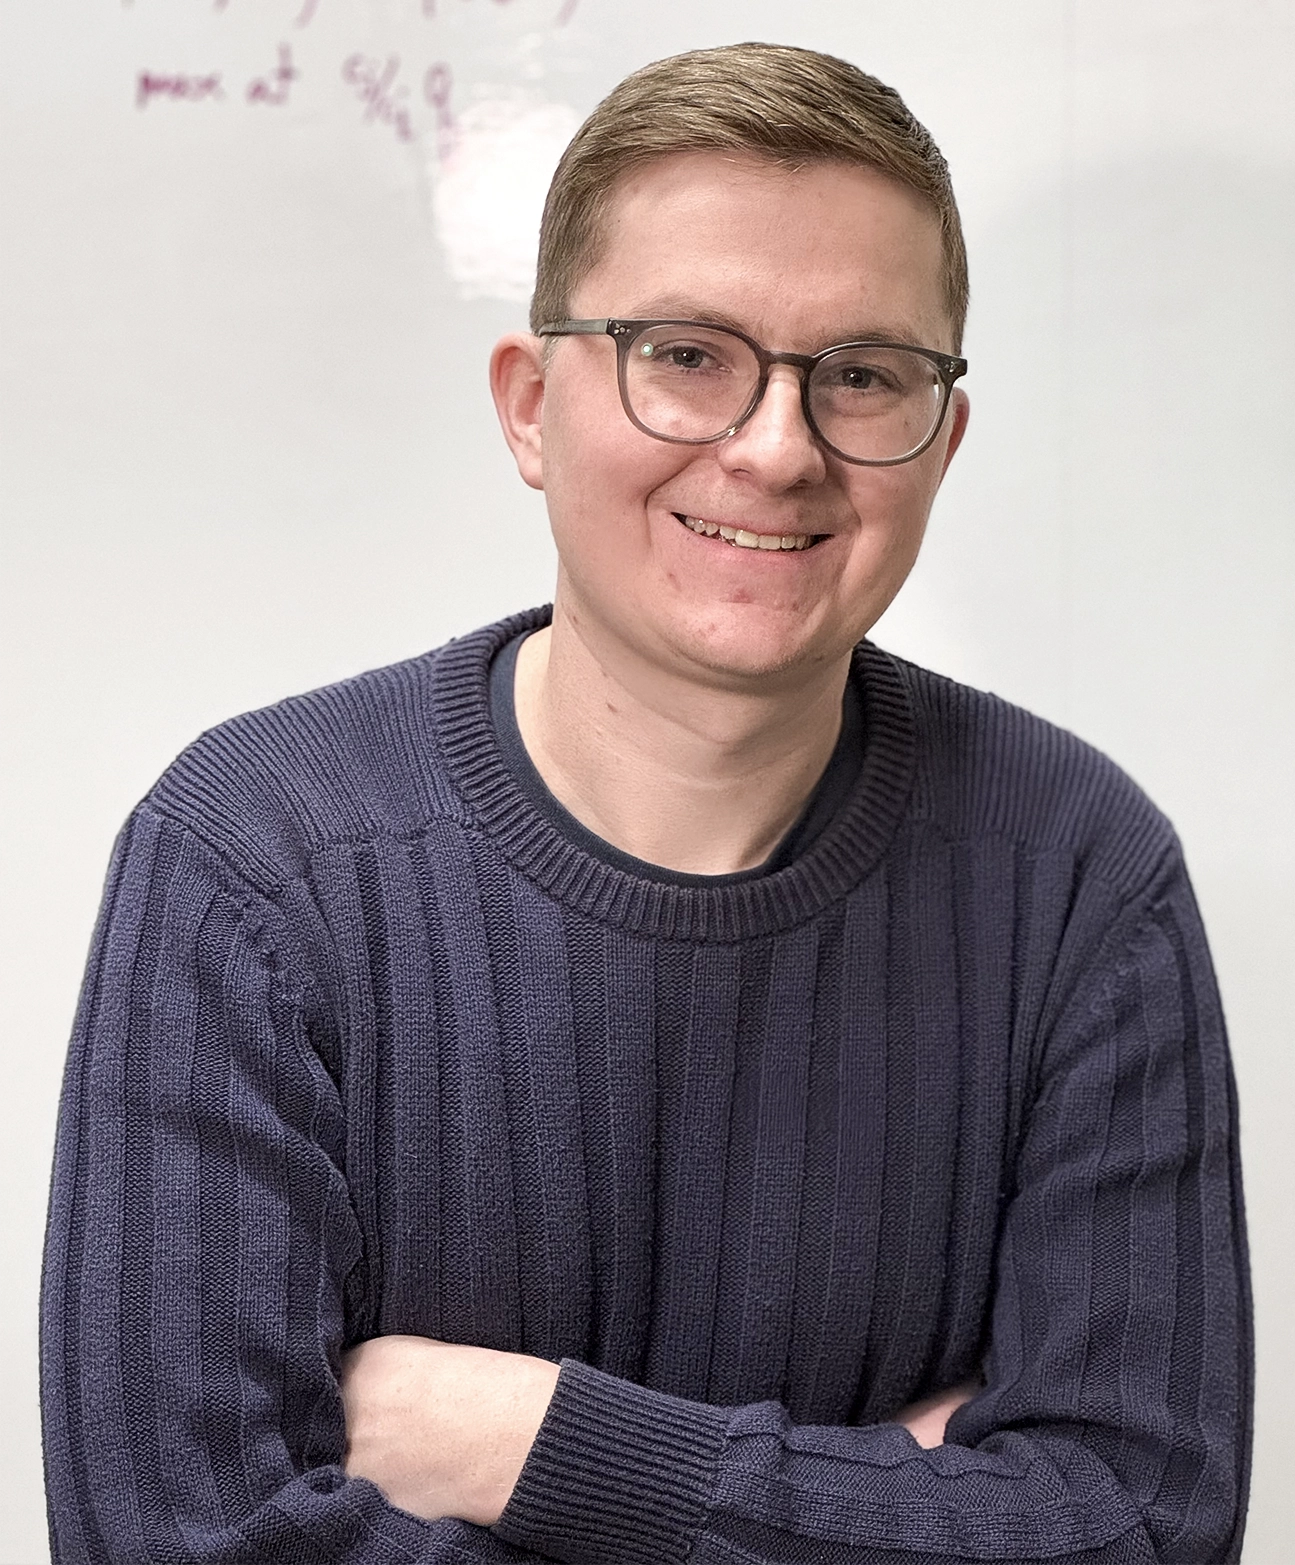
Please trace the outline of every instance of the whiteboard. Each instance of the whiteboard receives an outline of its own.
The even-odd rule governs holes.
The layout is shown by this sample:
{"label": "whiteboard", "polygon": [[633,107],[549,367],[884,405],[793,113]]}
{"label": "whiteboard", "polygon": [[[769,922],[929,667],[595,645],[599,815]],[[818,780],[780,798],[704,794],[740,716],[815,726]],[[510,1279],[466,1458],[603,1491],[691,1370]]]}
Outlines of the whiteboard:
{"label": "whiteboard", "polygon": [[392,660],[549,595],[554,564],[541,501],[513,473],[489,407],[484,365],[494,338],[524,322],[543,185],[566,137],[613,82],[651,57],[755,36],[843,53],[899,88],[949,156],[967,227],[974,298],[967,342],[972,428],[948,476],[915,577],[875,632],[881,644],[1022,703],[1098,742],[1145,785],[1180,827],[1215,946],[1242,1085],[1262,1356],[1250,1565],[1285,1558],[1284,1427],[1295,1381],[1287,1330],[1293,1245],[1285,1163],[1292,1079],[1287,976],[1295,959],[1295,603],[1295,457],[1289,365],[1295,361],[1295,2],[1286,0],[824,0],[215,0],[11,0],[0,12],[5,88],[0,107],[0,380],[5,617],[4,1041],[8,1089],[1,1240],[10,1280],[0,1305],[0,1565],[45,1560],[35,1383],[35,1301],[55,1098],[77,984],[111,838],[133,801],[197,731],[235,712]]}

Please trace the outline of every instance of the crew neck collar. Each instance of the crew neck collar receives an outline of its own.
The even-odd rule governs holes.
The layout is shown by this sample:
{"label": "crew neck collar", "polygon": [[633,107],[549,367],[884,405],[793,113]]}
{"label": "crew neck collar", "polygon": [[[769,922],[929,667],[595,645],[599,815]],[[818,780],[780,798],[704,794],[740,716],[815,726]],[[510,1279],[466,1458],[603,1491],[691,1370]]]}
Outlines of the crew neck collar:
{"label": "crew neck collar", "polygon": [[729,942],[779,932],[814,917],[853,888],[873,868],[891,840],[911,790],[914,759],[913,720],[908,696],[892,658],[865,641],[856,649],[854,673],[863,695],[864,759],[856,787],[831,824],[788,866],[763,876],[716,884],[674,885],[639,877],[604,861],[566,839],[530,801],[500,754],[489,704],[489,669],[495,654],[516,635],[548,625],[552,611],[547,607],[516,615],[448,644],[434,658],[431,671],[432,718],[450,776],[474,817],[505,858],[552,897],[588,917],[637,935],[697,942]]}

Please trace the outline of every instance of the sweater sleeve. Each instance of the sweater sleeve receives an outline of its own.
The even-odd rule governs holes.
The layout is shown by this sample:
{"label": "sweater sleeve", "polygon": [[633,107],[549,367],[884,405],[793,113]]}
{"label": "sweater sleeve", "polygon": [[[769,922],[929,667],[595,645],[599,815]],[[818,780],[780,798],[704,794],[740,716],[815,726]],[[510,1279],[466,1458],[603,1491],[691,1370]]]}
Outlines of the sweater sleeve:
{"label": "sweater sleeve", "polygon": [[556,1395],[497,1533],[570,1565],[665,1565],[669,1561],[873,1565],[966,1565],[969,1561],[1096,1565],[1223,1565],[1239,1556],[1248,1459],[1250,1339],[1233,1086],[1208,952],[1186,875],[1176,857],[1170,871],[1101,944],[1040,1044],[1039,1073],[1002,1218],[983,1392],[950,1419],[944,1446],[924,1451],[901,1425],[796,1427],[777,1403],[721,1410],[646,1390],[578,1363],[564,1364]]}
{"label": "sweater sleeve", "polygon": [[47,1485],[54,1558],[62,1565],[101,1565],[148,1560],[213,1565],[392,1565],[396,1562],[516,1562],[523,1557],[483,1529],[452,1521],[427,1523],[389,1505],[374,1485],[344,1475],[345,1429],[335,1371],[345,1342],[345,1296],[361,1259],[361,1242],[346,1183],[343,1116],[334,1084],[312,1043],[308,986],[275,907],[243,884],[186,832],[144,806],[118,841],[74,1032],[61,1105],[42,1293],[42,1386]]}

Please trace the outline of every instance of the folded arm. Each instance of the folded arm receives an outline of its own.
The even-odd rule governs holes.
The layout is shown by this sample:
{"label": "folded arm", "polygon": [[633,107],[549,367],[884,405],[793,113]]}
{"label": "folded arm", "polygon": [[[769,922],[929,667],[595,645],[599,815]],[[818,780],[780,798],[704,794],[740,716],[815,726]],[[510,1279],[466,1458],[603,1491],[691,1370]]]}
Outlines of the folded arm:
{"label": "folded arm", "polygon": [[723,1412],[633,1386],[580,1365],[566,1365],[529,1458],[496,1530],[507,1539],[573,1565],[659,1565],[667,1560],[832,1561],[834,1565],[961,1565],[969,1559],[1023,1562],[1081,1559],[1088,1565],[1223,1565],[1239,1556],[1249,1450],[1250,1338],[1233,1085],[1208,953],[1187,878],[1175,854],[1058,991],[1040,1040],[1030,1111],[1004,1201],[984,1389],[951,1416],[943,1445],[927,1450],[895,1423],[859,1428],[798,1427],[772,1402]]}
{"label": "folded arm", "polygon": [[[575,1565],[665,1565],[672,1560],[827,1561],[875,1565],[1083,1559],[1085,1565],[1217,1565],[1234,1558],[1244,1486],[1248,1343],[1231,1094],[1218,1007],[1195,911],[1180,874],[1128,918],[1043,1039],[1035,1101],[1005,1205],[985,1388],[951,1416],[943,1445],[930,1449],[899,1423],[857,1427],[795,1426],[775,1403],[726,1410],[652,1391],[581,1364],[528,1362],[528,1390],[496,1385],[508,1463],[468,1471],[469,1500],[428,1503],[434,1522],[383,1496],[356,1444],[346,1471],[346,1415],[337,1380],[365,1256],[346,1178],[346,1123],[336,1086],[313,1046],[313,992],[275,909],[175,826],[145,808],[130,827],[116,861],[69,1061],[54,1180],[43,1304],[43,1385],[51,1517],[62,1565],[164,1558],[213,1565],[284,1559],[344,1565],[549,1558]],[[479,1388],[456,1400],[463,1425],[489,1426]]]}
{"label": "folded arm", "polygon": [[[557,1365],[531,1356],[441,1342],[417,1336],[395,1335],[371,1339],[344,1353],[341,1382],[347,1429],[346,1473],[373,1481],[393,1504],[428,1520],[452,1516],[484,1527],[496,1524],[508,1502],[551,1402],[559,1374]],[[975,1394],[979,1384],[965,1383],[914,1403],[896,1414],[894,1422],[905,1427],[923,1449],[941,1445],[949,1417]]]}

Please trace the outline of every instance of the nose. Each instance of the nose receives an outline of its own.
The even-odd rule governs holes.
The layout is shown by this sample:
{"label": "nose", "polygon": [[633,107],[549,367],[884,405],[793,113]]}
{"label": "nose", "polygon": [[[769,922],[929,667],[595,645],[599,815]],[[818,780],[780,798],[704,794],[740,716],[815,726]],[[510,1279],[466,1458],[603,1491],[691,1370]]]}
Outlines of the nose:
{"label": "nose", "polygon": [[804,418],[800,375],[794,365],[772,365],[764,396],[752,415],[734,434],[721,440],[716,447],[718,459],[727,472],[746,475],[774,491],[822,481],[826,473],[825,453]]}

